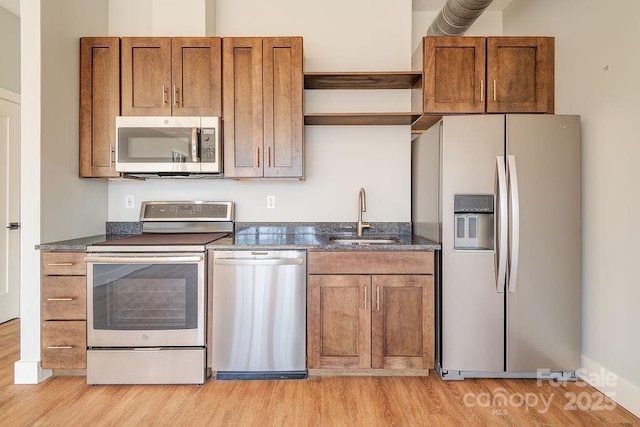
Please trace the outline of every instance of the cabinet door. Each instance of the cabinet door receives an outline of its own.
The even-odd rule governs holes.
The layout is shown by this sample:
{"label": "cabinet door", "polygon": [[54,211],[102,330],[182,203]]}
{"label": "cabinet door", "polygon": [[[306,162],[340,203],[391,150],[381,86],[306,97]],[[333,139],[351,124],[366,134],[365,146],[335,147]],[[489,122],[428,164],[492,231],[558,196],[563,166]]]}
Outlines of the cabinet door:
{"label": "cabinet door", "polygon": [[79,123],[79,168],[81,177],[119,177],[115,170],[115,117],[120,114],[120,40],[116,37],[80,38],[80,100]]}
{"label": "cabinet door", "polygon": [[485,111],[485,64],[486,42],[484,37],[425,37],[423,45],[424,71],[423,96],[424,112],[431,113],[480,113]]}
{"label": "cabinet door", "polygon": [[308,333],[307,363],[309,368],[360,368],[367,369],[371,367],[371,326],[370,287],[371,275],[310,275],[308,279],[308,324]]}
{"label": "cabinet door", "polygon": [[264,127],[264,177],[303,177],[303,50],[301,37],[275,37],[263,39],[263,81]]}
{"label": "cabinet door", "polygon": [[236,178],[245,177],[263,177],[263,121],[262,38],[234,38],[223,38],[222,46],[223,64],[224,172],[226,177]]}
{"label": "cabinet door", "polygon": [[82,369],[86,368],[86,321],[44,321],[42,325],[41,363],[43,368],[60,369]]}
{"label": "cabinet door", "polygon": [[85,252],[57,252],[43,251],[41,254],[41,271],[43,275],[62,276],[82,276],[86,275],[86,263],[84,262]]}
{"label": "cabinet door", "polygon": [[192,37],[188,38],[172,38],[171,43],[172,67],[172,114],[176,116],[222,116],[221,57],[221,39],[216,37]]}
{"label": "cabinet door", "polygon": [[383,369],[423,369],[434,368],[434,287],[433,276],[417,275],[375,275],[372,279],[373,300],[372,327],[372,367]]}
{"label": "cabinet door", "polygon": [[524,112],[553,113],[554,109],[554,39],[549,37],[488,37],[487,42],[487,75],[488,87],[487,112]]}
{"label": "cabinet door", "polygon": [[41,316],[43,321],[52,320],[86,320],[86,276],[43,276],[41,280]]}
{"label": "cabinet door", "polygon": [[142,115],[152,116],[157,115],[171,115],[171,39],[164,37],[131,37],[121,39],[122,54],[121,65],[122,91],[121,102],[122,114],[131,116]]}

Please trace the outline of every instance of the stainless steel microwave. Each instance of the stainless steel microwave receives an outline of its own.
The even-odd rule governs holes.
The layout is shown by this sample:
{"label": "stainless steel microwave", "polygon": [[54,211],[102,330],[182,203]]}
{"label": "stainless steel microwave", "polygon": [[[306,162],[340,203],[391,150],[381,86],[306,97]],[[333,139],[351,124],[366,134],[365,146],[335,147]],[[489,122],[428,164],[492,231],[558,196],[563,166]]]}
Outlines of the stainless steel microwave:
{"label": "stainless steel microwave", "polygon": [[221,118],[217,117],[132,116],[117,116],[116,121],[116,171],[129,175],[188,176],[194,174],[222,174]]}

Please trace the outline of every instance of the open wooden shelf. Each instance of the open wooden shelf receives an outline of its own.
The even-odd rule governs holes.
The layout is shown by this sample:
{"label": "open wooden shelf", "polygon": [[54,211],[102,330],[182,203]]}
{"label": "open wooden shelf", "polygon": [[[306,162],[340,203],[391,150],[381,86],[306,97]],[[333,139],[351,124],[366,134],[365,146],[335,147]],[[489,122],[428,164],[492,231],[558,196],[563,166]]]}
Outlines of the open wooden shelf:
{"label": "open wooden shelf", "polygon": [[422,133],[438,122],[442,117],[442,115],[426,114],[422,114],[417,120],[413,122],[411,130],[413,134],[418,134]]}
{"label": "open wooden shelf", "polygon": [[374,112],[370,113],[326,113],[308,114],[304,116],[304,125],[395,125],[411,125],[422,116],[420,113],[406,113],[400,112],[396,113],[386,112]]}
{"label": "open wooden shelf", "polygon": [[[304,76],[304,89],[332,90],[377,89],[403,89],[422,88],[422,72],[408,71],[381,71],[379,72],[307,72]],[[412,125],[421,118],[422,113],[416,112],[364,112],[362,113],[321,113],[305,114],[304,125]]]}
{"label": "open wooden shelf", "polygon": [[422,77],[422,72],[404,71],[391,71],[389,72],[309,72],[304,74],[304,88],[309,89],[395,89],[410,89],[421,83]]}

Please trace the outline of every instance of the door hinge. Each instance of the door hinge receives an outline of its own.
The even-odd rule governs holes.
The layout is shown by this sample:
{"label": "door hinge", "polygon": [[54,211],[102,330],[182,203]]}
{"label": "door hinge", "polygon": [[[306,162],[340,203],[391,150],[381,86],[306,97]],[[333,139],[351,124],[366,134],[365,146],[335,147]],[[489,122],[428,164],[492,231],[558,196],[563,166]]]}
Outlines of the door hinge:
{"label": "door hinge", "polygon": [[12,222],[5,228],[12,230],[16,230],[20,228],[20,223],[16,222]]}

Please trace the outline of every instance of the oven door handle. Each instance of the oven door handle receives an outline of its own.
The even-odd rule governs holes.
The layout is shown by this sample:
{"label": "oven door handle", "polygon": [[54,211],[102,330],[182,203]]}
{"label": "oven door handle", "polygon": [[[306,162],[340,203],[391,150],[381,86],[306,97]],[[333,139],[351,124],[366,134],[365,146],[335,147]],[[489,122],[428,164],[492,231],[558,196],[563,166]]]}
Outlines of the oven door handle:
{"label": "oven door handle", "polygon": [[126,264],[148,264],[152,263],[157,264],[195,263],[203,260],[203,256],[165,256],[139,257],[125,256],[121,257],[113,256],[88,256],[84,258],[84,262],[97,263]]}

